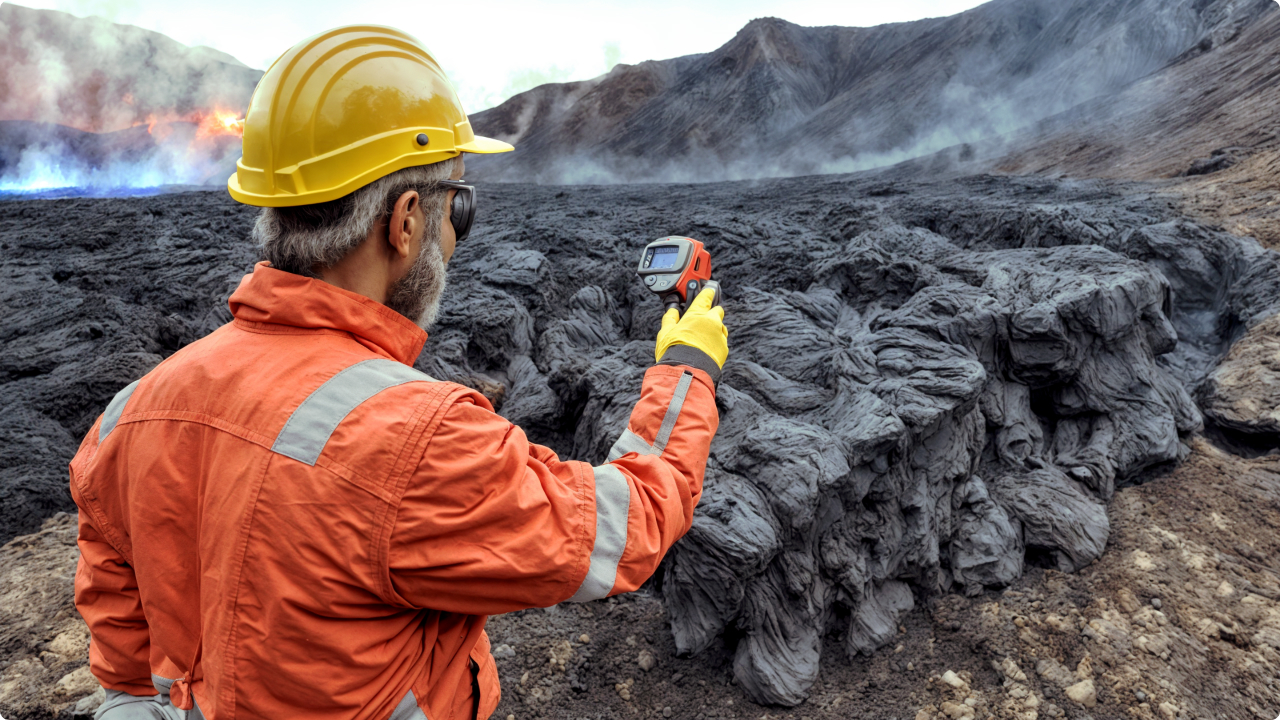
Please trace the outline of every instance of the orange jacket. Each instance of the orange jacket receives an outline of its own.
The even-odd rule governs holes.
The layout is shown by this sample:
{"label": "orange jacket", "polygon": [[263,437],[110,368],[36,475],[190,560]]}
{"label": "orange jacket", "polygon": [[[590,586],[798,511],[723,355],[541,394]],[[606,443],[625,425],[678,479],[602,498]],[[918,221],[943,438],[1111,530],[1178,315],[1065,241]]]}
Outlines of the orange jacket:
{"label": "orange jacket", "polygon": [[81,513],[75,600],[91,631],[90,669],[107,689],[141,697],[173,683],[174,705],[191,697],[208,718],[454,718],[490,716],[500,697],[496,671],[484,630],[486,615],[629,592],[649,578],[666,551],[690,526],[717,420],[712,376],[690,366],[659,364],[648,371],[627,429],[604,466],[562,460],[497,414],[482,394],[411,369],[427,335],[397,313],[365,297],[261,264],[245,278],[230,300],[234,321],[177,353],[118,394],[84,440],[71,465],[71,491]]}

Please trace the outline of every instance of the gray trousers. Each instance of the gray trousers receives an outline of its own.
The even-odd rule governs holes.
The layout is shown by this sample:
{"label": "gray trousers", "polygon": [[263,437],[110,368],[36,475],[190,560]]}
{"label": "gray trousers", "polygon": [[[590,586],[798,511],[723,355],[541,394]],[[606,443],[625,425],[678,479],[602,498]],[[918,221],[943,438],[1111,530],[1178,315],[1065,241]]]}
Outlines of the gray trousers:
{"label": "gray trousers", "polygon": [[159,694],[154,696],[134,696],[122,691],[106,689],[106,699],[94,715],[95,720],[204,720],[204,716],[193,700],[193,709],[189,711],[182,710],[173,705],[170,699],[170,689],[174,680],[152,674],[153,685]]}
{"label": "gray trousers", "polygon": [[[174,706],[170,699],[170,688],[175,680],[152,675],[153,685],[159,694],[155,696],[133,696],[121,691],[105,689],[106,699],[94,715],[95,720],[205,720],[193,697],[193,710],[185,711]],[[408,691],[388,720],[428,720],[418,705],[413,691]]]}

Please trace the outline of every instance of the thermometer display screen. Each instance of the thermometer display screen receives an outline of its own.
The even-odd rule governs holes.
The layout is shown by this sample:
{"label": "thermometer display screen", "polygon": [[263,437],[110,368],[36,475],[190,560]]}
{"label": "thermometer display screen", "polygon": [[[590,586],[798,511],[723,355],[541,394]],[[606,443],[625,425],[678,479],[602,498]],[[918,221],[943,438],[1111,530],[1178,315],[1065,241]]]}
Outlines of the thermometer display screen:
{"label": "thermometer display screen", "polygon": [[675,267],[679,256],[679,248],[674,246],[668,246],[655,248],[653,258],[649,269],[670,269]]}

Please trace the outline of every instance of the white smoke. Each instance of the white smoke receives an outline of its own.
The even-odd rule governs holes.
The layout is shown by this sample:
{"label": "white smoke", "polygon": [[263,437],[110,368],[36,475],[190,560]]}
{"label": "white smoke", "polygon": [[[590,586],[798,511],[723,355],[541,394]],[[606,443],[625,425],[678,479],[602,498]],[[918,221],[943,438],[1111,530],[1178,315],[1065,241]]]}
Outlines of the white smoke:
{"label": "white smoke", "polygon": [[0,95],[0,192],[29,192],[69,186],[125,190],[164,185],[184,185],[226,181],[228,145],[238,145],[235,126],[223,122],[242,117],[261,72],[247,68],[232,57],[208,48],[189,48],[163,35],[96,17],[80,18],[61,12],[31,9],[7,3],[0,5],[0,34],[8,41],[0,46],[3,91]]}

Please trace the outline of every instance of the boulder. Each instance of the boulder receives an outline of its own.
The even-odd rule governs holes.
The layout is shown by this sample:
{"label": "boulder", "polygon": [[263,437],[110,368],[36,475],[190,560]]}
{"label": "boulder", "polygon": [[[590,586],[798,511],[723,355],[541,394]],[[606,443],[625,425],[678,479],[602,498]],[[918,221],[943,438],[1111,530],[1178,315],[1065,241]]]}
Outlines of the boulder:
{"label": "boulder", "polygon": [[1280,449],[1280,314],[1261,322],[1234,344],[1224,360],[1210,375],[1204,387],[1203,402],[1205,416],[1220,429],[1261,450]]}

